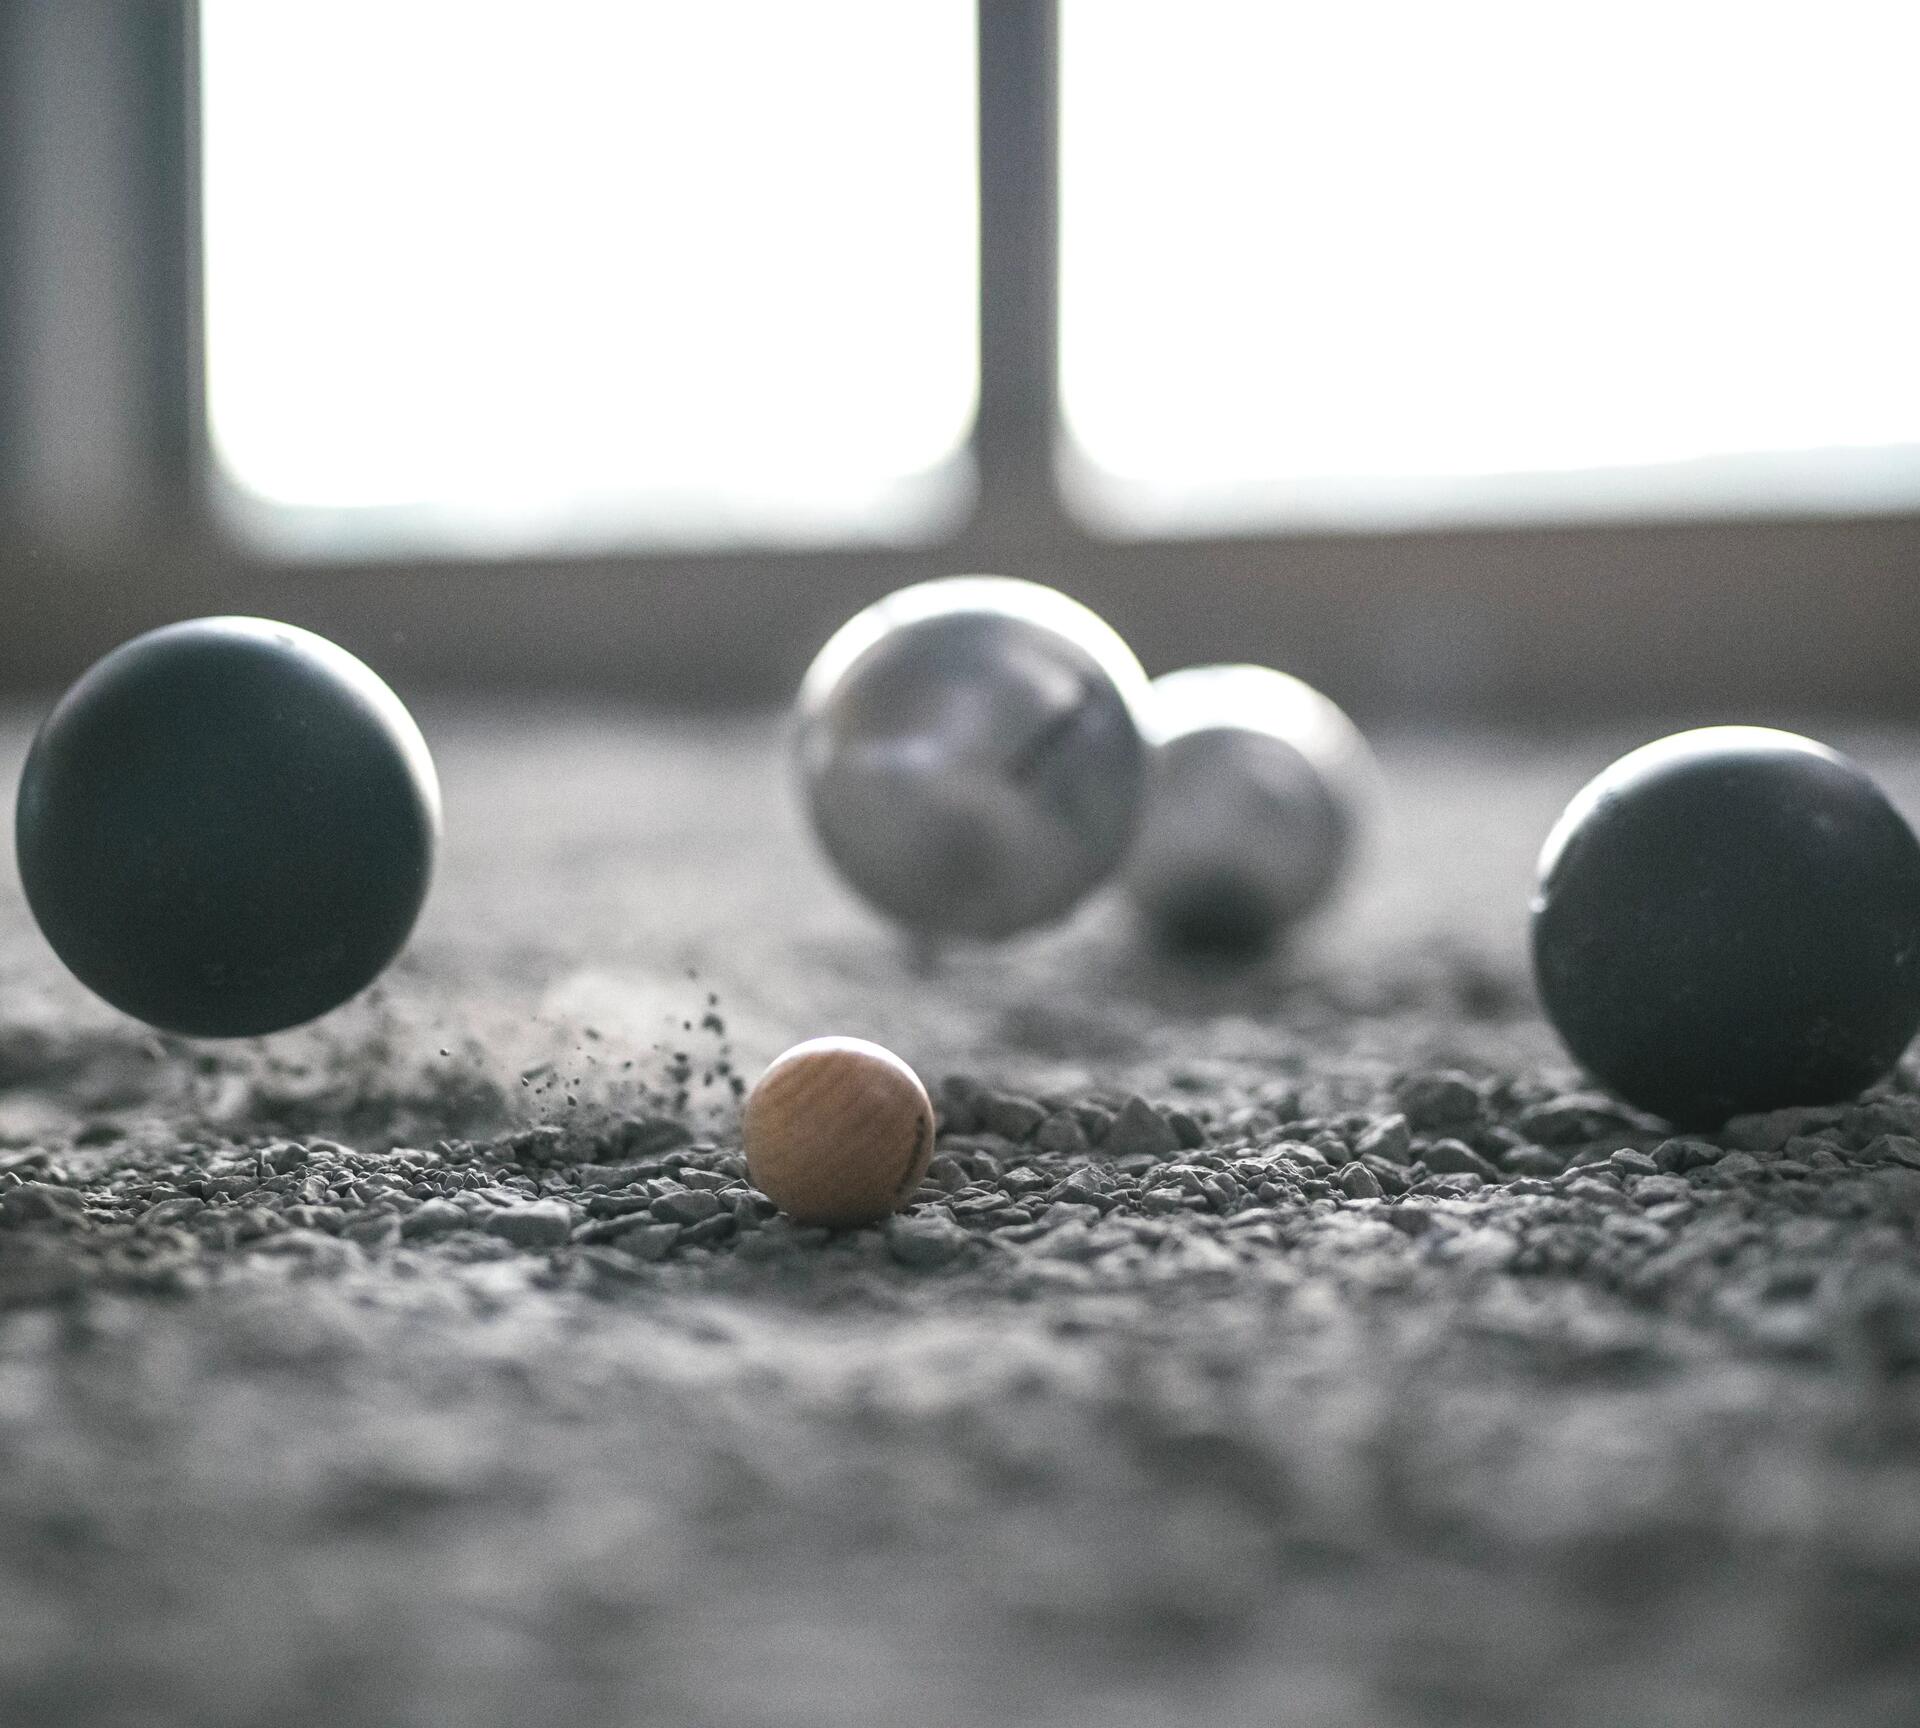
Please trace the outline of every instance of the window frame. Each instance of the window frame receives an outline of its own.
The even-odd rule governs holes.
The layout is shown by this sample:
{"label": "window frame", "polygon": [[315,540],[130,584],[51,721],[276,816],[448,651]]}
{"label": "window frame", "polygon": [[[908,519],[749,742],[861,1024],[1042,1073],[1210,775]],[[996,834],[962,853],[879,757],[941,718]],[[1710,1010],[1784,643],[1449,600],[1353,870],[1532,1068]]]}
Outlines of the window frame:
{"label": "window frame", "polygon": [[49,81],[70,125],[84,128],[117,100],[129,123],[101,140],[97,193],[62,218],[95,235],[110,278],[78,340],[118,343],[128,361],[69,421],[129,430],[112,452],[111,480],[82,500],[51,490],[22,378],[63,312],[57,294],[21,264],[48,232],[49,181],[0,167],[0,238],[16,265],[0,281],[0,512],[0,567],[27,597],[0,631],[0,688],[57,686],[116,640],[171,618],[218,611],[263,613],[321,629],[410,687],[440,685],[728,706],[785,699],[816,645],[850,612],[903,582],[962,571],[1005,571],[1059,584],[1109,616],[1154,671],[1203,660],[1262,659],[1307,677],[1365,716],[1570,723],[1625,711],[1691,718],[1920,713],[1905,646],[1920,634],[1920,514],[1540,522],[1367,532],[1291,529],[1155,539],[1093,529],[1064,502],[1057,382],[1057,0],[979,0],[980,389],[971,445],[978,501],[964,525],[928,545],[632,551],[508,559],[276,561],[232,536],[215,504],[200,374],[195,7],[124,7],[115,0],[0,0],[0,34],[20,77]]}

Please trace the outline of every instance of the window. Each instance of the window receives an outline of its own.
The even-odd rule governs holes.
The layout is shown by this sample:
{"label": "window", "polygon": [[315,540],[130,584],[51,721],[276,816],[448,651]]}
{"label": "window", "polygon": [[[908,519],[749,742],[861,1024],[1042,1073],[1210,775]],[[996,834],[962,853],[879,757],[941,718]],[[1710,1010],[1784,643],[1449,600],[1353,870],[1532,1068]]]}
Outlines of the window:
{"label": "window", "polygon": [[209,428],[222,500],[250,532],[285,547],[515,551],[556,546],[929,538],[964,513],[969,483],[964,448],[977,398],[977,213],[974,15],[968,0],[705,0],[697,6],[396,0],[206,0],[202,12],[204,306]]}
{"label": "window", "polygon": [[1832,0],[1821,7],[1728,0],[1463,0],[1264,5],[1245,0],[1062,0],[1062,393],[1071,483],[1094,519],[1136,530],[1432,523],[1450,520],[1898,508],[1920,501],[1920,231],[1913,217],[1913,168],[1920,159],[1920,11],[1907,0]]}

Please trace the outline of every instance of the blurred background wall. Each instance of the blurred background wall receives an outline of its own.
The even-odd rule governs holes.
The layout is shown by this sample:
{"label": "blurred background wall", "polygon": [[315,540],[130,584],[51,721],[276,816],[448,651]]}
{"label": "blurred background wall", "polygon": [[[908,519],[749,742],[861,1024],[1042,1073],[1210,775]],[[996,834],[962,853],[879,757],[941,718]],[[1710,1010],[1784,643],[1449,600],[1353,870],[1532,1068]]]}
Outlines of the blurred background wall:
{"label": "blurred background wall", "polygon": [[1898,197],[1920,130],[1895,86],[1920,30],[1908,7],[1858,0],[1781,22],[1706,0],[1665,7],[1363,6],[1133,6],[1037,0],[658,7],[0,0],[0,692],[49,690],[136,629],[194,612],[257,611],[322,629],[401,682],[730,706],[784,699],[816,644],[851,610],[908,579],[979,568],[1053,581],[1107,613],[1151,667],[1255,657],[1307,676],[1363,716],[1573,726],[1601,715],[1912,717],[1920,617],[1919,243]]}

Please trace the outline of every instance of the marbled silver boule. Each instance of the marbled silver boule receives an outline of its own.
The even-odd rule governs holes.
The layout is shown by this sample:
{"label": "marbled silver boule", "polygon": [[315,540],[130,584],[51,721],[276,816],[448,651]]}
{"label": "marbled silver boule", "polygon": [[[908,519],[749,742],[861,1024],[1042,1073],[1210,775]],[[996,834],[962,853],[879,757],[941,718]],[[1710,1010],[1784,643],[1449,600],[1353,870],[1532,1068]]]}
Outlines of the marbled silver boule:
{"label": "marbled silver boule", "polygon": [[1125,876],[1128,891],[1157,935],[1170,946],[1230,952],[1258,952],[1329,897],[1349,863],[1375,800],[1376,767],[1362,735],[1336,704],[1299,680],[1264,666],[1220,665],[1185,669],[1154,680],[1142,718],[1151,753],[1146,808]]}
{"label": "marbled silver boule", "polygon": [[1146,678],[1121,638],[1087,608],[1044,586],[1009,578],[970,576],[931,581],[900,590],[861,612],[838,631],[815,659],[798,698],[797,758],[805,799],[822,845],[846,881],[876,908],[913,932],[932,937],[1001,938],[1060,919],[1119,865],[1132,838],[1142,798],[1146,751],[1136,720]]}

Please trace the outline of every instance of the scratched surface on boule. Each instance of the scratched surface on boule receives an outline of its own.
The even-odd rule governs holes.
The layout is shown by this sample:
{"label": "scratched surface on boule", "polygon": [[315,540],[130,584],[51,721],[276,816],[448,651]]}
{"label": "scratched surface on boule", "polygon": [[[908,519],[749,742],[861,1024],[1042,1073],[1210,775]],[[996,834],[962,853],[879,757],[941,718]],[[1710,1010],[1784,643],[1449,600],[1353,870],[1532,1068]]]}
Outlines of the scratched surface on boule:
{"label": "scratched surface on boule", "polygon": [[[784,795],[776,729],[505,709],[424,714],[449,790],[444,874],[414,946],[380,991],[316,1029],[258,1045],[193,1046],[147,1037],[63,980],[0,883],[0,1718],[47,1723],[766,1723],[1886,1723],[1910,1721],[1920,1623],[1920,1110],[1912,1071],[1858,1107],[1744,1121],[1682,1140],[1582,1089],[1533,1015],[1521,944],[1531,854],[1563,800],[1629,740],[1383,742],[1399,820],[1350,904],[1294,959],[1235,979],[1156,967],[1109,906],[1053,937],[925,970],[892,947],[819,873]],[[834,1237],[786,1227],[741,1183],[735,1087],[788,1042],[830,1030],[880,1039],[920,1067],[944,1113],[931,1180],[893,1225]],[[1859,744],[1906,810],[1920,809],[1920,752],[1890,737]]]}

